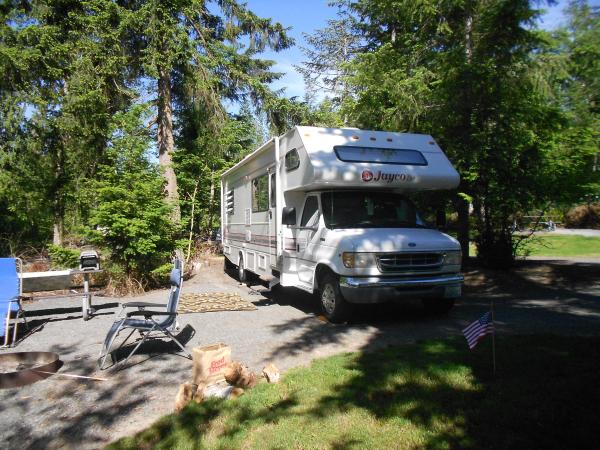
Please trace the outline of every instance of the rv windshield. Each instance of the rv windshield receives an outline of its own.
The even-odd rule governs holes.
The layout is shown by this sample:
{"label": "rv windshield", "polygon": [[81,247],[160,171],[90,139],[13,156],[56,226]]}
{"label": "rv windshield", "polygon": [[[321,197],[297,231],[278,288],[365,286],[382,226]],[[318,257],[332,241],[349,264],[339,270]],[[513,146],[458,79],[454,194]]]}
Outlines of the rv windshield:
{"label": "rv windshield", "polygon": [[322,211],[326,227],[331,229],[348,228],[427,228],[420,219],[412,202],[402,195],[387,192],[351,191],[337,191],[335,192],[325,192],[321,194]]}

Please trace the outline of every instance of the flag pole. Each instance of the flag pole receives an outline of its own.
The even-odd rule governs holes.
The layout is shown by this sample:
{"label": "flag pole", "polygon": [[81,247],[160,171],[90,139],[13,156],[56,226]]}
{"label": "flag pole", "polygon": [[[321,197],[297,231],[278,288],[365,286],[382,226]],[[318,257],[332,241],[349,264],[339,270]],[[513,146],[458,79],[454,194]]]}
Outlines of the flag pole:
{"label": "flag pole", "polygon": [[491,303],[491,309],[492,331],[492,344],[493,366],[493,375],[495,378],[496,370],[496,362],[495,341],[495,333],[494,312],[494,300],[492,296]]}

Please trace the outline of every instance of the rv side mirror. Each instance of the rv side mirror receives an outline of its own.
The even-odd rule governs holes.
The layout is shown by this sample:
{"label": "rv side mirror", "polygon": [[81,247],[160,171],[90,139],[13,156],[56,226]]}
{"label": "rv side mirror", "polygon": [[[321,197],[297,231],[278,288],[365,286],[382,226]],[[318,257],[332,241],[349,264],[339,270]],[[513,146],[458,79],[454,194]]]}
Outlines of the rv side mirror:
{"label": "rv side mirror", "polygon": [[295,207],[284,207],[282,211],[282,224],[285,225],[296,225],[296,211]]}

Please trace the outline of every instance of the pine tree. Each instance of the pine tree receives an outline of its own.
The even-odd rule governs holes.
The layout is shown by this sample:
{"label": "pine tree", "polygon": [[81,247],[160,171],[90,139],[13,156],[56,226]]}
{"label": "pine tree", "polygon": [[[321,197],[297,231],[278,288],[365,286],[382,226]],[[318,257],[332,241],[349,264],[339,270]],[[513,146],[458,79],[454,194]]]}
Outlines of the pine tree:
{"label": "pine tree", "polygon": [[[14,2],[4,3],[0,11],[0,69],[4,75],[0,87],[0,120],[2,124],[0,157],[3,161],[6,183],[1,196],[18,216],[24,209],[29,216],[39,218],[38,224],[46,223],[39,215],[42,211],[52,215],[54,244],[62,244],[67,214],[77,223],[77,188],[93,175],[105,145],[109,117],[129,100],[131,94],[125,86],[127,72],[121,69],[125,63],[121,47],[123,37],[118,7],[114,4],[95,0],[84,3],[76,1]],[[38,228],[39,237],[43,238],[46,231]],[[26,167],[26,161],[32,161],[33,165]],[[22,198],[31,200],[24,203]]]}
{"label": "pine tree", "polygon": [[360,27],[366,42],[367,51],[356,57],[351,83],[357,92],[357,100],[345,109],[358,126],[432,133],[461,173],[461,197],[457,201],[460,224],[459,234],[464,254],[468,256],[469,224],[466,199],[472,201],[478,257],[491,265],[504,266],[511,264],[514,253],[511,228],[514,212],[528,209],[542,198],[544,156],[559,119],[556,106],[548,103],[535,87],[531,77],[532,55],[539,45],[539,36],[535,29],[535,20],[540,12],[532,8],[530,1],[480,0],[440,2],[431,0],[422,2],[361,0],[347,2],[348,7],[362,19]]}
{"label": "pine tree", "polygon": [[[130,5],[132,17],[132,50],[144,75],[155,81],[157,116],[157,142],[160,163],[165,175],[167,196],[174,206],[172,219],[180,221],[179,197],[173,163],[176,138],[174,134],[176,127],[174,113],[178,93],[190,93],[196,101],[196,107],[201,105],[207,109],[205,116],[213,119],[224,116],[221,104],[222,99],[240,100],[248,96],[258,103],[271,94],[266,84],[278,76],[269,70],[274,62],[259,60],[254,55],[268,47],[278,52],[293,44],[281,25],[259,17],[235,0],[221,0],[210,2],[191,0],[148,0]],[[248,39],[248,45],[241,44],[244,38]],[[217,8],[209,8],[208,3],[212,4]]]}

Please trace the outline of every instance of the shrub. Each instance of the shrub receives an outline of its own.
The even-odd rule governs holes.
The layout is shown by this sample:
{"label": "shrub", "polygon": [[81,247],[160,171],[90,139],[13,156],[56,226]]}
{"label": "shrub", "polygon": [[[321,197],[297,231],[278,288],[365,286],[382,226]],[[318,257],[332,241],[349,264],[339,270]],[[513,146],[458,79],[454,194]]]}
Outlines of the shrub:
{"label": "shrub", "polygon": [[157,285],[164,285],[168,284],[171,271],[173,268],[173,263],[167,263],[158,267],[151,271],[152,281]]}
{"label": "shrub", "polygon": [[48,245],[48,253],[50,257],[51,261],[51,267],[54,269],[67,269],[76,268],[79,266],[79,262],[80,252],[77,250],[60,246],[54,245]]}
{"label": "shrub", "polygon": [[117,114],[113,119],[112,137],[106,150],[105,163],[99,167],[98,177],[91,186],[95,207],[90,215],[90,222],[93,227],[87,232],[92,242],[106,249],[114,271],[113,279],[134,287],[136,283],[143,287],[152,280],[151,271],[167,262],[176,244],[176,225],[172,223],[170,218],[172,207],[166,201],[163,188],[164,182],[158,166],[149,156],[151,145],[151,139],[143,120],[148,111],[139,105],[126,113]]}
{"label": "shrub", "polygon": [[575,207],[568,211],[565,217],[565,226],[568,228],[577,228],[600,229],[600,203],[593,204],[583,205]]}
{"label": "shrub", "polygon": [[124,296],[139,295],[145,292],[146,285],[143,279],[141,280],[130,274],[127,274],[121,265],[107,260],[107,263],[103,266],[105,278],[105,287],[104,291],[105,295],[119,297]]}

